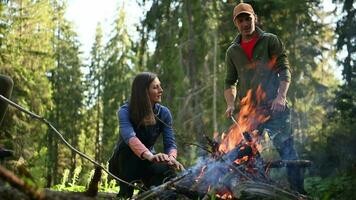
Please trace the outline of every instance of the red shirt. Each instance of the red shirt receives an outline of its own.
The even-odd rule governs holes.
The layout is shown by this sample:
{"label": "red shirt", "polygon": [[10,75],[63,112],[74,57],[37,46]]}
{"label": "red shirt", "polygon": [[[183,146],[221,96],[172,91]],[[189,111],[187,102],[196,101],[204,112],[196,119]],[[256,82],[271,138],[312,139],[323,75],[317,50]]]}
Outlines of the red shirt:
{"label": "red shirt", "polygon": [[254,37],[253,35],[253,37],[250,41],[244,42],[241,38],[241,44],[240,44],[247,56],[250,61],[252,60],[253,56],[253,48],[257,41],[258,37],[258,36],[256,33]]}

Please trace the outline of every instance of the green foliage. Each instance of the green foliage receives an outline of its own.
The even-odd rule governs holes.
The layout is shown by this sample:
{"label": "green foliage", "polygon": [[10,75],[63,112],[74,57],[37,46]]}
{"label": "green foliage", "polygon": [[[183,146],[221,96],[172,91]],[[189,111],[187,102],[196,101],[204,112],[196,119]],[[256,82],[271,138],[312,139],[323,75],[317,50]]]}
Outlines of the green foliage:
{"label": "green foliage", "polygon": [[61,191],[62,190],[66,187],[67,179],[68,181],[69,173],[70,173],[68,169],[65,169],[62,175],[62,177],[61,184],[53,186],[52,189]]}
{"label": "green foliage", "polygon": [[[2,36],[1,58],[0,63],[0,73],[8,75],[13,78],[15,84],[12,99],[15,99],[25,107],[39,114],[43,114],[52,104],[50,97],[51,93],[51,88],[46,75],[47,70],[51,69],[54,61],[51,55],[53,51],[51,43],[52,37],[47,32],[52,28],[53,24],[50,19],[51,9],[48,3],[42,2],[22,1],[21,4],[14,2],[4,5],[4,10],[1,14],[2,20],[2,24],[6,24],[3,31]],[[4,132],[11,132],[13,136],[12,140],[18,140],[17,136],[21,136],[29,137],[27,141],[31,144],[33,142],[27,133],[42,133],[46,130],[45,126],[38,126],[31,124],[23,114],[9,110],[8,115],[4,122]],[[23,142],[21,148],[27,146]],[[20,124],[16,123],[21,120]],[[35,93],[32,91],[38,91]]]}
{"label": "green foliage", "polygon": [[80,173],[82,169],[81,166],[77,166],[74,171],[72,178],[72,182],[68,184],[71,186],[75,185],[77,183],[79,176]]}
{"label": "green foliage", "polygon": [[[69,174],[70,176],[70,171],[71,170],[65,169],[62,177],[61,184],[55,185],[51,187],[51,189],[59,191],[65,191],[80,192],[85,192],[94,174],[94,170],[93,170],[88,174],[87,175],[86,183],[79,183],[78,180],[81,175],[81,166],[77,166],[75,169],[73,176],[71,178],[71,182],[69,182],[70,179]],[[117,193],[118,191],[118,187],[115,180],[110,180],[110,182],[107,178],[107,174],[103,172],[98,188],[99,192],[106,192]]]}
{"label": "green foliage", "polygon": [[[52,88],[47,76],[47,72],[53,68],[54,63],[52,42],[53,38],[51,31],[54,26],[53,19],[53,9],[48,1],[35,1],[26,0],[22,1],[1,2],[1,28],[0,73],[10,76],[15,83],[11,99],[18,103],[25,108],[40,115],[44,116],[53,105],[51,97],[52,92]],[[46,170],[39,170],[39,166],[44,166],[45,160],[43,156],[46,151],[44,149],[47,126],[38,122],[34,122],[27,115],[10,108],[0,130],[2,136],[6,135],[5,139],[0,143],[6,143],[8,148],[14,149],[16,157],[22,157],[29,163],[30,169],[37,183],[42,185],[45,181],[42,173]]]}
{"label": "green foliage", "polygon": [[333,199],[337,200],[350,199],[355,199],[356,195],[354,191],[354,187],[356,183],[356,178],[355,173],[352,174],[348,173],[343,174],[339,174],[335,176],[325,178],[317,177],[310,177],[305,180],[305,188],[309,195],[316,198],[323,200],[329,200]]}

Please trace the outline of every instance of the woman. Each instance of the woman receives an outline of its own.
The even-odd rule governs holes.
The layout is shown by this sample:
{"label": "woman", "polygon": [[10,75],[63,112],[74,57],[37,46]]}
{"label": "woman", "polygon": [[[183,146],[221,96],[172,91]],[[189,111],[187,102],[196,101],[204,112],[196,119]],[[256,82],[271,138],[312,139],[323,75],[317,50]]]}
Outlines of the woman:
{"label": "woman", "polygon": [[[168,108],[160,105],[163,90],[158,78],[155,74],[148,72],[144,72],[137,75],[132,83],[131,97],[129,102],[120,107],[118,114],[119,121],[120,137],[113,154],[109,161],[109,171],[120,178],[128,182],[138,181],[142,181],[147,188],[154,185],[158,185],[162,184],[163,180],[168,177],[174,175],[173,167],[179,170],[183,170],[183,166],[176,160],[177,152],[177,148],[172,127],[172,117]],[[120,188],[119,197],[130,198],[133,194],[133,188],[124,183],[119,182]],[[155,153],[154,149],[154,145],[158,137],[162,132],[163,136],[164,153]]]}

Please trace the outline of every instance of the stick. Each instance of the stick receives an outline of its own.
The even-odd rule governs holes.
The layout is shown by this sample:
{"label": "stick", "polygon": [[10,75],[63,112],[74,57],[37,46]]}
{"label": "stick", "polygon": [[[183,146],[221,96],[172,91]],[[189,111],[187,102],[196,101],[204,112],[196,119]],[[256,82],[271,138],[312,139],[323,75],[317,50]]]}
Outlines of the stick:
{"label": "stick", "polygon": [[101,178],[101,168],[97,166],[95,169],[94,175],[93,176],[89,184],[89,186],[85,193],[85,195],[91,197],[95,197],[98,193],[98,184]]}

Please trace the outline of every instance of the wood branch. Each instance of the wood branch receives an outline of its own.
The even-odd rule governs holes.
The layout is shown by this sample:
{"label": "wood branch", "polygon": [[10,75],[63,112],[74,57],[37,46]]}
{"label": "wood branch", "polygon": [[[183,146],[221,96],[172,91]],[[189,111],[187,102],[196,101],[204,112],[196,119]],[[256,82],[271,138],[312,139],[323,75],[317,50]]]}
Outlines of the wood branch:
{"label": "wood branch", "polygon": [[86,192],[85,191],[86,196],[93,197],[95,197],[98,193],[98,184],[101,178],[101,167],[97,166],[96,165],[95,171],[93,177],[90,182],[89,185],[89,186]]}
{"label": "wood branch", "polygon": [[213,152],[209,150],[209,149],[201,145],[194,143],[186,142],[183,144],[191,146],[196,146],[205,151],[209,153],[213,153]]}
{"label": "wood branch", "polygon": [[13,187],[21,191],[30,197],[30,199],[41,200],[42,200],[45,198],[45,194],[40,190],[35,188],[24,181],[18,177],[13,173],[2,166],[0,164],[0,178],[7,182]]}
{"label": "wood branch", "polygon": [[190,171],[184,173],[180,176],[178,176],[174,178],[167,182],[153,188],[153,189],[143,192],[143,193],[136,196],[131,199],[134,200],[142,200],[149,199],[153,198],[157,196],[161,193],[166,190],[168,190],[172,187],[173,187],[175,183],[179,181],[185,177],[189,174],[190,174]]}
{"label": "wood branch", "polygon": [[272,161],[266,164],[265,167],[268,168],[274,168],[291,167],[299,167],[303,168],[310,167],[312,164],[312,162],[308,160],[275,160],[277,161]]}

